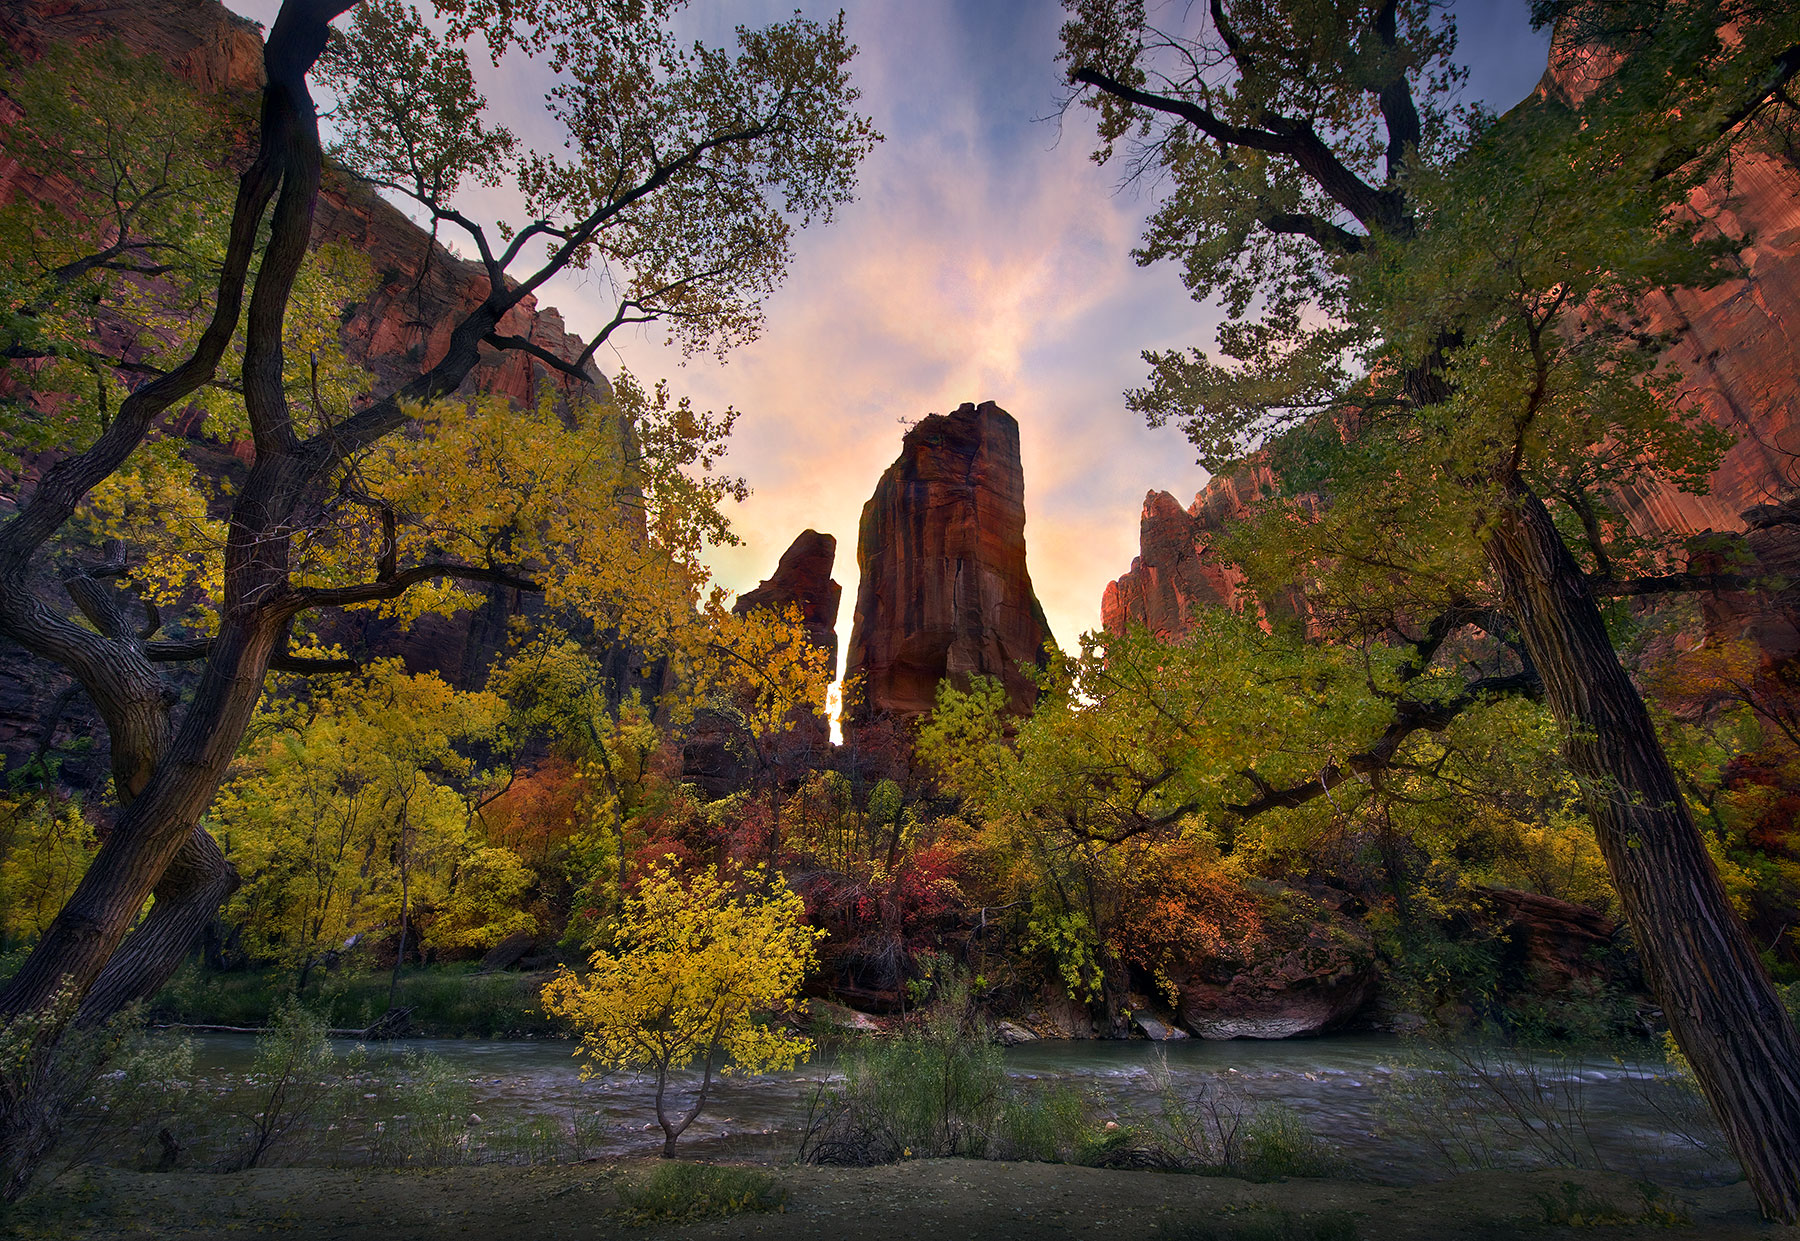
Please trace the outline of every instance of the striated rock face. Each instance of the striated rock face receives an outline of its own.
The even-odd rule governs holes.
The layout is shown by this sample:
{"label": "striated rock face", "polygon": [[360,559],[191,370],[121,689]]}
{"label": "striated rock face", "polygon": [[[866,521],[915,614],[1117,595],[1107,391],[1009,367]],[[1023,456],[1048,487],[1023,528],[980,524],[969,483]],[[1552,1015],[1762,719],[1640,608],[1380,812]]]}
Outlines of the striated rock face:
{"label": "striated rock face", "polygon": [[851,716],[852,727],[881,718],[912,720],[930,711],[939,681],[949,676],[964,685],[975,674],[1001,678],[1013,709],[1026,713],[1036,700],[1032,670],[1045,664],[1044,647],[1052,638],[1026,569],[1022,472],[1017,421],[991,401],[924,418],[906,434],[900,456],[884,474],[862,513],[858,549],[860,581],[848,658],[848,676],[863,678],[863,699]]}
{"label": "striated rock face", "polygon": [[[1737,439],[1712,477],[1708,495],[1693,496],[1662,486],[1636,489],[1622,498],[1625,509],[1636,528],[1651,531],[1745,530],[1747,510],[1791,498],[1800,487],[1800,388],[1792,361],[1800,350],[1800,169],[1790,155],[1745,144],[1732,156],[1728,180],[1716,176],[1689,196],[1690,211],[1726,237],[1750,240],[1734,260],[1738,275],[1711,288],[1653,296],[1646,304],[1650,331],[1680,334],[1666,357],[1683,374],[1677,402],[1730,432]],[[1576,103],[1613,69],[1612,54],[1589,47],[1557,47],[1540,88]]]}
{"label": "striated rock face", "polygon": [[732,611],[741,616],[760,608],[775,610],[792,605],[799,608],[811,644],[831,653],[834,667],[838,644],[835,626],[842,593],[841,585],[831,577],[835,559],[836,541],[833,536],[808,529],[800,534],[781,557],[773,575],[739,597]]}
{"label": "striated rock face", "polygon": [[0,31],[9,47],[27,61],[37,60],[52,44],[96,41],[118,36],[134,51],[162,62],[172,73],[204,92],[253,89],[261,86],[263,40],[256,23],[228,12],[222,5],[201,0],[140,0],[124,5],[116,0],[10,0],[0,7]]}
{"label": "striated rock face", "polygon": [[1491,916],[1505,944],[1500,963],[1504,988],[1510,993],[1528,991],[1543,995],[1564,995],[1578,982],[1609,981],[1616,952],[1617,923],[1591,909],[1537,893],[1511,889],[1483,889]]}
{"label": "striated rock face", "polygon": [[1235,605],[1242,572],[1212,552],[1212,543],[1229,519],[1256,494],[1254,487],[1240,488],[1235,477],[1216,479],[1185,511],[1169,492],[1153,491],[1146,495],[1140,523],[1140,552],[1125,575],[1106,586],[1102,601],[1102,624],[1109,632],[1123,633],[1129,624],[1142,624],[1161,637],[1173,637],[1186,631],[1193,609]]}
{"label": "striated rock face", "polygon": [[[377,274],[377,287],[349,311],[342,333],[352,358],[375,373],[375,390],[385,392],[434,365],[447,352],[450,333],[463,313],[487,295],[488,279],[478,264],[457,258],[378,195],[328,168],[315,213],[313,244],[340,243],[364,256]],[[134,52],[159,59],[200,93],[245,96],[262,86],[262,40],[255,25],[209,0],[18,0],[0,6],[0,39],[29,61],[57,42],[85,43],[117,38]],[[465,384],[465,390],[496,393],[523,403],[536,401],[545,391],[562,392],[570,382],[524,353],[492,351]],[[560,314],[528,297],[502,320],[498,333],[521,336],[566,360],[579,356],[583,342],[567,333]],[[0,157],[0,201],[24,196],[63,206],[74,188],[47,180],[10,158]],[[0,96],[0,110],[12,107]],[[189,434],[201,430],[184,422]]]}
{"label": "striated rock face", "polygon": [[1265,618],[1306,616],[1308,604],[1297,587],[1269,600],[1250,600],[1241,591],[1245,575],[1216,546],[1221,537],[1253,504],[1274,489],[1276,481],[1271,469],[1257,460],[1228,475],[1214,477],[1185,510],[1170,493],[1152,491],[1146,496],[1140,524],[1140,552],[1125,575],[1106,586],[1102,600],[1102,625],[1109,632],[1122,635],[1130,625],[1140,624],[1166,640],[1188,632],[1196,609],[1224,607],[1240,610],[1250,601]]}

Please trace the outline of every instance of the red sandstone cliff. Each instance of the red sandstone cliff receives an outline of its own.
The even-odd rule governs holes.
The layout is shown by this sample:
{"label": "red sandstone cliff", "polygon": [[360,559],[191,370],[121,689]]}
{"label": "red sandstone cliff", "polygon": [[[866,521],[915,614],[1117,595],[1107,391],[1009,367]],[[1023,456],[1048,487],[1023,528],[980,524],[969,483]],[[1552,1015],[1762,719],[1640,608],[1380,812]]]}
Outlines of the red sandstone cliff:
{"label": "red sandstone cliff", "polygon": [[773,575],[739,597],[732,611],[741,616],[757,609],[780,609],[792,605],[798,608],[810,642],[831,654],[834,669],[838,643],[835,626],[843,587],[831,576],[835,560],[836,542],[835,537],[808,529],[799,535],[781,557]]}
{"label": "red sandstone cliff", "polygon": [[[738,597],[732,611],[739,616],[760,609],[798,607],[809,644],[829,652],[834,670],[837,647],[836,620],[842,593],[841,585],[831,577],[836,549],[835,537],[808,529],[798,536],[781,557],[772,576]],[[682,752],[682,776],[715,798],[745,787],[751,774],[742,757],[743,736],[724,715],[705,709],[698,712],[688,729]],[[829,722],[811,710],[797,708],[790,716],[790,733],[776,741],[770,755],[777,765],[810,764],[825,755],[831,744]]]}
{"label": "red sandstone cliff", "polygon": [[861,515],[857,558],[861,575],[848,657],[847,676],[862,679],[863,696],[852,712],[853,726],[881,718],[913,719],[930,711],[939,681],[949,676],[964,686],[974,674],[1001,678],[1013,709],[1027,712],[1037,699],[1033,670],[1043,665],[1050,632],[1026,571],[1022,469],[1017,421],[991,401],[924,418],[906,433],[900,456],[883,475]]}
{"label": "red sandstone cliff", "polygon": [[[371,293],[348,311],[342,334],[351,358],[374,372],[373,392],[384,393],[439,361],[458,318],[485,295],[487,278],[479,265],[460,260],[379,196],[328,169],[315,214],[314,243],[344,243],[367,257],[379,281]],[[158,59],[203,95],[226,97],[222,103],[242,110],[262,84],[262,39],[257,27],[211,0],[3,0],[0,4],[0,41],[27,61],[57,43],[118,39],[135,52]],[[347,619],[328,636],[358,649],[402,655],[415,670],[437,670],[458,684],[478,684],[511,616],[530,605],[515,592],[494,586],[482,607],[453,617],[428,617],[404,630],[362,615]],[[100,732],[83,699],[61,710],[53,672],[9,647],[0,651],[0,755],[37,748],[47,729],[61,741]],[[566,392],[569,381],[521,352],[492,352],[466,382],[463,390],[500,394],[520,403],[535,402],[545,391]],[[500,332],[522,336],[565,359],[578,356],[583,343],[566,332],[559,313],[527,298],[502,321]],[[74,189],[0,154],[0,201],[24,197],[67,208]],[[252,450],[248,444],[206,443],[206,427],[179,413],[169,423],[194,440],[200,468],[227,472]],[[628,650],[612,653],[619,685],[653,683],[662,673]],[[0,92],[0,126],[17,116],[15,105]],[[104,772],[103,755],[93,774]]]}
{"label": "red sandstone cliff", "polygon": [[1109,632],[1122,633],[1130,623],[1143,624],[1159,636],[1172,637],[1185,632],[1194,609],[1242,606],[1237,592],[1244,574],[1215,551],[1213,544],[1231,520],[1272,481],[1264,467],[1218,478],[1185,511],[1170,493],[1154,491],[1146,495],[1140,523],[1140,552],[1125,575],[1106,586],[1101,604],[1102,624]]}
{"label": "red sandstone cliff", "polygon": [[[428,369],[447,352],[449,334],[464,311],[485,297],[488,279],[478,264],[457,258],[399,211],[372,192],[329,170],[315,214],[314,243],[340,242],[365,255],[378,276],[378,286],[350,312],[342,333],[353,358],[374,372],[379,392]],[[117,38],[134,52],[158,59],[202,94],[246,96],[262,86],[262,39],[255,24],[234,15],[212,0],[10,0],[0,6],[0,40],[29,61],[57,42],[87,43]],[[469,390],[498,393],[521,402],[535,401],[546,383],[562,385],[563,379],[521,352],[492,352],[464,386]],[[500,333],[521,335],[564,358],[578,357],[583,343],[566,333],[560,314],[528,297],[501,322]],[[72,188],[39,176],[16,161],[0,155],[0,201],[22,195],[61,205]],[[11,104],[0,94],[0,119],[13,114]]]}

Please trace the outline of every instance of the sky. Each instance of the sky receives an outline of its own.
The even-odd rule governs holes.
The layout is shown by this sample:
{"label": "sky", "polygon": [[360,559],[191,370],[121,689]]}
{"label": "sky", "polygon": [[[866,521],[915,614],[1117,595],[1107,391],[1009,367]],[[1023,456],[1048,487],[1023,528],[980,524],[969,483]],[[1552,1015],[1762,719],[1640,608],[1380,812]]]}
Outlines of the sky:
{"label": "sky", "polygon": [[[1129,257],[1155,194],[1119,185],[1117,168],[1092,164],[1093,129],[1085,108],[1056,117],[1062,79],[1055,58],[1063,9],[1051,0],[846,0],[860,106],[886,137],[862,166],[858,196],[831,224],[798,234],[786,282],[767,303],[765,333],[720,364],[709,357],[685,360],[652,328],[616,334],[603,368],[629,367],[641,380],[662,379],[703,408],[740,410],[727,468],[747,478],[754,493],[730,513],[743,545],[713,550],[715,579],[735,592],[754,588],[797,534],[808,527],[837,536],[840,652],[847,648],[857,584],[855,545],[860,510],[898,451],[905,424],[966,402],[996,401],[1020,422],[1029,570],[1056,639],[1067,648],[1098,623],[1101,594],[1137,554],[1139,516],[1146,491],[1169,490],[1186,504],[1208,479],[1177,429],[1152,430],[1125,407],[1123,392],[1145,380],[1141,350],[1210,345],[1217,312],[1190,300],[1171,264],[1140,270]],[[1528,94],[1545,68],[1546,39],[1528,29],[1525,0],[1464,0],[1455,4],[1471,78],[1466,96],[1503,110]],[[528,140],[556,141],[539,121],[545,77],[524,61],[491,68],[482,53],[472,57],[496,115]],[[684,21],[709,42],[728,42],[733,24],[758,25],[791,16],[796,0],[695,0]],[[565,277],[541,295],[577,332],[598,330],[613,310],[593,287]],[[227,0],[232,9],[268,23],[280,0]],[[806,15],[828,19],[841,5],[802,1]]]}

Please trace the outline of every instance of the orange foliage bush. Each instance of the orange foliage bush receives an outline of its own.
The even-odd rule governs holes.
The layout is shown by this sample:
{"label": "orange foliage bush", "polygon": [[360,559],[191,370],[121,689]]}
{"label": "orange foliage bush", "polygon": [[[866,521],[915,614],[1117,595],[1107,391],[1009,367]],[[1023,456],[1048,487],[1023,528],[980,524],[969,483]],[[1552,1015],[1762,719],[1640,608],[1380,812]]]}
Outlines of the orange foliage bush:
{"label": "orange foliage bush", "polygon": [[510,849],[537,869],[544,869],[553,853],[577,828],[581,802],[587,790],[573,762],[552,755],[532,770],[516,777],[509,788],[482,809],[481,817],[489,844]]}
{"label": "orange foliage bush", "polygon": [[1262,921],[1254,898],[1236,878],[1221,868],[1214,850],[1190,841],[1131,843],[1118,918],[1120,947],[1127,960],[1151,973],[1166,990],[1172,989],[1171,978],[1186,965],[1205,958],[1234,955],[1259,936]]}

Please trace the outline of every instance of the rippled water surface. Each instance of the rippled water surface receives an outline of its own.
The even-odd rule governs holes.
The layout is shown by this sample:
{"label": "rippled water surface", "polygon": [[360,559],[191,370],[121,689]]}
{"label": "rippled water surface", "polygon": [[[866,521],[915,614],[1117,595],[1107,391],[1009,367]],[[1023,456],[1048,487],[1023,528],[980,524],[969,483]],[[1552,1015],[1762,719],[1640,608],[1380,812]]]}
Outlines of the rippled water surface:
{"label": "rippled water surface", "polygon": [[[1468,1047],[1434,1053],[1385,1035],[1347,1035],[1319,1039],[1270,1042],[1044,1042],[1008,1049],[1005,1063],[1015,1080],[1071,1085],[1089,1094],[1100,1114],[1128,1125],[1157,1114],[1168,1093],[1191,1100],[1208,1093],[1241,1108],[1281,1104],[1295,1111],[1358,1175],[1408,1182],[1442,1174],[1458,1159],[1485,1152],[1486,1161],[1527,1165],[1549,1161],[1555,1151],[1574,1152],[1572,1160],[1666,1183],[1717,1182],[1731,1174],[1694,1102],[1660,1064],[1599,1054],[1531,1059]],[[405,1040],[370,1047],[369,1075],[376,1080],[399,1072],[407,1053],[424,1052],[444,1059],[471,1085],[481,1126],[522,1125],[534,1120],[582,1121],[598,1154],[646,1152],[659,1146],[649,1079],[626,1074],[584,1083],[571,1043],[556,1041]],[[809,1100],[832,1075],[828,1055],[793,1072],[717,1082],[706,1110],[682,1139],[684,1147],[741,1157],[785,1159],[794,1155]],[[196,1038],[196,1067],[207,1080],[224,1085],[249,1071],[254,1041],[247,1035],[207,1034]]]}

